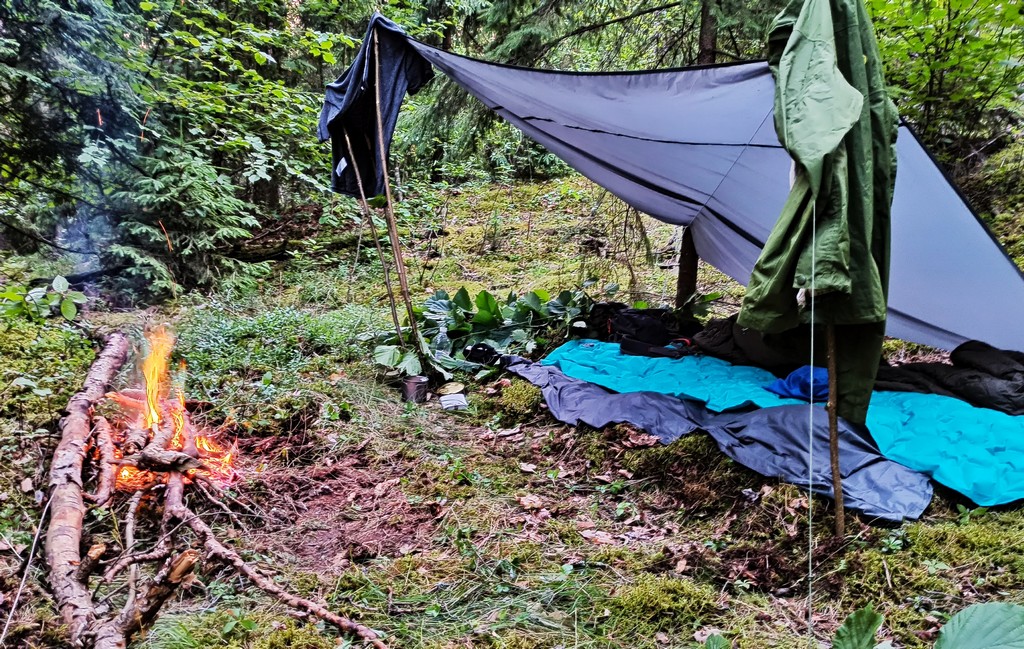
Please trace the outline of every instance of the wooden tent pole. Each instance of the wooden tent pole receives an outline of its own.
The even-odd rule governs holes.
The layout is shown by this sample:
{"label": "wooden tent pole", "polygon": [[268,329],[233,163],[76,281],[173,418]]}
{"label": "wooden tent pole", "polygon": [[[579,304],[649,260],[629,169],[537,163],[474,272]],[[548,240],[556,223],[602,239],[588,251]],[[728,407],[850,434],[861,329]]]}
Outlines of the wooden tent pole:
{"label": "wooden tent pole", "polygon": [[355,160],[353,150],[347,129],[343,130],[348,153],[348,159],[353,168],[359,192],[361,206],[365,221],[370,229],[377,252],[382,265],[391,315],[398,338],[398,345],[404,348],[404,342],[397,312],[397,307],[390,276],[390,271],[383,252],[363,186],[361,176],[358,165]]}
{"label": "wooden tent pole", "polygon": [[375,99],[376,107],[378,144],[381,167],[383,175],[386,201],[385,210],[390,238],[402,295],[407,311],[409,322],[409,327],[412,331],[414,349],[417,345],[419,336],[409,289],[406,271],[402,255],[396,220],[394,215],[392,198],[387,166],[387,155],[384,142],[380,87],[380,72],[379,45],[377,31],[373,31],[374,46],[375,72]]}
{"label": "wooden tent pole", "polygon": [[837,347],[835,325],[829,322],[826,326],[828,360],[828,370],[829,392],[827,407],[829,422],[829,434],[830,464],[835,506],[835,537],[840,538],[845,537],[845,513],[842,482],[839,460],[838,420],[837,405],[838,401],[837,358]]}
{"label": "wooden tent pole", "polygon": [[697,285],[698,258],[691,229],[692,225],[682,227],[677,280],[677,289],[675,303],[677,309],[683,308],[690,299],[696,293]]}

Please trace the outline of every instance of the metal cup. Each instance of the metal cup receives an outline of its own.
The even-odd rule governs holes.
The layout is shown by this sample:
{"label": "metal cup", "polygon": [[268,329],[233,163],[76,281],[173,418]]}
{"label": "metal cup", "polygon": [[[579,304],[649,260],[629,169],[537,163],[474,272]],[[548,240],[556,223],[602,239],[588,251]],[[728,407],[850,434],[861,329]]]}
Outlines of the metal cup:
{"label": "metal cup", "polygon": [[428,378],[425,376],[409,376],[403,380],[402,389],[402,400],[408,402],[423,403],[426,399],[428,388]]}

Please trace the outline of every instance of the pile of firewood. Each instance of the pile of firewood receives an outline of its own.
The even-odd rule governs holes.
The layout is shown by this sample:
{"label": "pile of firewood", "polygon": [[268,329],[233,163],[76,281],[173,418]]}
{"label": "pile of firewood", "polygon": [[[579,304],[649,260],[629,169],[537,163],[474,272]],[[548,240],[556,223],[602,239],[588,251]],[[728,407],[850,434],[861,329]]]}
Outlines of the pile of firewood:
{"label": "pile of firewood", "polygon": [[[152,623],[168,598],[192,576],[197,563],[204,559],[226,563],[255,585],[304,616],[313,615],[377,648],[385,647],[373,630],[336,614],[321,605],[289,593],[230,549],[192,509],[199,504],[213,508],[240,526],[233,508],[246,507],[222,489],[236,479],[233,452],[215,434],[193,426],[182,391],[172,396],[167,367],[174,337],[159,329],[148,336],[151,350],[143,366],[146,388],[107,394],[107,389],[129,355],[129,340],[118,332],[107,337],[104,348],[87,375],[83,390],[72,397],[61,425],[62,438],[54,454],[50,477],[50,519],[46,542],[49,581],[74,647],[124,648],[131,637]],[[124,513],[119,535],[111,529],[89,529],[92,544],[83,540],[83,526],[88,508],[104,508],[112,512],[100,520],[113,521]],[[140,511],[159,519],[145,539],[138,538]],[[105,399],[117,405],[122,415],[109,419],[96,412]]]}

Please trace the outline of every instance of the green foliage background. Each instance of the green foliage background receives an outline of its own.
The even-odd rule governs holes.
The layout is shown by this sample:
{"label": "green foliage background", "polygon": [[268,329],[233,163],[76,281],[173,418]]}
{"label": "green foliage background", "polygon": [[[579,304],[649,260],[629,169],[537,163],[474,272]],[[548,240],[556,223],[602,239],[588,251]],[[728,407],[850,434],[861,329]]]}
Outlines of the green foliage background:
{"label": "green foliage background", "polygon": [[[371,11],[379,9],[420,38],[452,51],[514,64],[586,70],[631,69],[688,65],[705,56],[721,62],[761,57],[765,28],[783,3],[724,0],[631,3],[620,0],[575,3],[564,0],[390,0],[382,5],[364,0],[195,0],[2,0],[0,10],[0,244],[26,253],[53,239],[99,266],[118,269],[119,286],[141,296],[163,296],[225,280],[251,284],[270,270],[246,249],[250,241],[289,223],[297,212],[312,207],[313,224],[345,225],[356,213],[326,194],[328,151],[316,141],[315,128],[324,84],[340,74],[352,58]],[[1021,171],[1021,95],[1024,78],[1024,5],[1019,1],[932,0],[896,3],[870,0],[893,91],[903,114],[971,192],[1007,244],[1020,255],[1020,190],[1011,180]],[[494,116],[448,81],[440,79],[407,103],[395,146],[406,199],[430,204],[438,183],[556,177],[570,172],[564,164]],[[710,19],[716,36],[712,50],[701,48],[699,33]]]}

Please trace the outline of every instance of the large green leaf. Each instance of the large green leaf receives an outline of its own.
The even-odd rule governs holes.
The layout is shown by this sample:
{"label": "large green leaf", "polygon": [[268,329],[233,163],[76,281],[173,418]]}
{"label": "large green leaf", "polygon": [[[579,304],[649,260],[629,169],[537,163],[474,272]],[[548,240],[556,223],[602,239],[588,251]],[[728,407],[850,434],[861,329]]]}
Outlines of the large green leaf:
{"label": "large green leaf", "polygon": [[52,286],[55,291],[62,293],[69,289],[69,282],[65,277],[61,276],[56,276],[52,282]]}
{"label": "large green leaf", "polygon": [[401,357],[396,367],[410,376],[420,375],[422,371],[422,367],[417,353],[413,351],[406,351]]}
{"label": "large green leaf", "polygon": [[704,644],[705,649],[731,649],[731,643],[722,636],[716,634],[707,638]]}
{"label": "large green leaf", "polygon": [[468,292],[465,287],[461,287],[457,292],[452,300],[456,305],[466,311],[473,312],[473,303]]}
{"label": "large green leaf", "polygon": [[[474,322],[478,322],[483,324],[490,321],[501,324],[502,319],[501,310],[495,297],[489,292],[485,290],[477,294],[475,300],[478,310],[477,317],[474,318]],[[481,317],[486,315],[490,318]]]}
{"label": "large green leaf", "polygon": [[870,606],[853,612],[838,629],[832,649],[873,649],[875,645],[875,635],[883,620],[883,616],[876,612]]}
{"label": "large green leaf", "polygon": [[942,629],[934,649],[1024,649],[1024,606],[1005,603],[986,603],[971,606],[954,616]]}
{"label": "large green leaf", "polygon": [[60,310],[63,317],[69,321],[73,321],[77,314],[78,310],[76,305],[70,298],[64,298],[60,304]]}
{"label": "large green leaf", "polygon": [[398,367],[397,366],[401,357],[401,353],[397,345],[381,345],[374,348],[373,357],[375,362],[390,368]]}
{"label": "large green leaf", "polygon": [[525,304],[531,309],[539,314],[544,315],[546,314],[541,297],[540,297],[536,291],[532,291],[523,296],[522,301]]}

